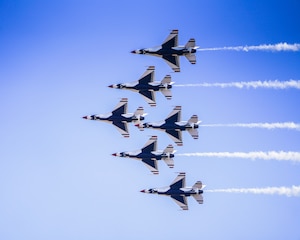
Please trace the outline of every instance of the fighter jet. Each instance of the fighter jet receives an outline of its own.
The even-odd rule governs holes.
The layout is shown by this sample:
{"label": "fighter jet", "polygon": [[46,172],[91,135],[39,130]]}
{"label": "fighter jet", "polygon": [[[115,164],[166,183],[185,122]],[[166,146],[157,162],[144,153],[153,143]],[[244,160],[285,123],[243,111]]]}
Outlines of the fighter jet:
{"label": "fighter jet", "polygon": [[143,107],[139,107],[134,113],[127,113],[127,107],[128,99],[126,98],[122,98],[121,100],[111,113],[104,114],[90,115],[82,117],[85,119],[92,120],[106,121],[105,122],[111,123],[116,126],[118,131],[122,134],[123,137],[129,137],[129,134],[127,124],[129,122],[137,123],[141,123],[142,119],[143,121],[146,114],[144,112]]}
{"label": "fighter jet", "polygon": [[159,172],[157,166],[157,160],[164,160],[169,167],[172,168],[174,167],[174,160],[173,162],[174,152],[175,152],[172,145],[168,145],[163,151],[161,150],[157,150],[157,136],[152,136],[144,146],[142,149],[130,152],[126,152],[114,153],[112,154],[113,156],[124,157],[134,158],[138,160],[141,160],[149,169],[153,174],[158,174]]}
{"label": "fighter jet", "polygon": [[203,197],[202,195],[204,186],[203,186],[201,181],[197,181],[192,187],[185,187],[185,173],[183,172],[177,176],[170,186],[165,187],[161,188],[154,188],[141,190],[141,192],[145,193],[149,193],[163,195],[170,196],[182,209],[183,210],[188,210],[188,203],[186,197],[191,196],[193,196],[195,199],[199,204],[203,204]]}
{"label": "fighter jet", "polygon": [[198,139],[198,133],[197,128],[198,128],[201,121],[198,121],[198,117],[197,115],[193,115],[187,122],[185,121],[181,121],[181,106],[176,106],[173,110],[165,120],[159,122],[149,123],[139,123],[134,126],[138,126],[140,130],[144,130],[144,128],[151,128],[161,130],[166,132],[173,140],[178,146],[182,146],[183,145],[182,138],[182,131],[186,130],[191,134],[194,139]]}
{"label": "fighter jet", "polygon": [[176,72],[180,72],[180,67],[179,56],[184,56],[189,60],[191,64],[195,64],[196,62],[196,56],[195,54],[197,50],[195,50],[199,47],[195,46],[195,40],[196,39],[192,38],[187,42],[185,46],[178,46],[178,30],[173,30],[170,34],[162,44],[163,45],[151,48],[147,48],[139,49],[131,51],[131,53],[138,54],[144,54],[162,57],[172,69]]}
{"label": "fighter jet", "polygon": [[170,90],[172,87],[173,82],[171,82],[171,76],[167,74],[161,82],[153,82],[154,77],[155,67],[153,66],[149,66],[148,68],[140,78],[139,80],[133,82],[127,83],[123,83],[110,85],[107,87],[121,89],[126,89],[134,91],[140,93],[150,105],[151,106],[156,106],[155,96],[155,92],[157,91],[161,91],[161,92],[167,99],[171,99],[172,98],[172,94]]}

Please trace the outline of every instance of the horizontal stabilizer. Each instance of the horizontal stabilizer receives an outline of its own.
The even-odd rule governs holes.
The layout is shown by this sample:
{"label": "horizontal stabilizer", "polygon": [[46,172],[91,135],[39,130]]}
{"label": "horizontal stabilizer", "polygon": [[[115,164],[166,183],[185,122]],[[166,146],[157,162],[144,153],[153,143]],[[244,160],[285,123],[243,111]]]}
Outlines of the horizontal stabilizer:
{"label": "horizontal stabilizer", "polygon": [[165,148],[164,153],[173,153],[174,151],[174,147],[170,144]]}
{"label": "horizontal stabilizer", "polygon": [[139,118],[139,117],[144,115],[144,111],[143,107],[139,107],[134,113],[135,116]]}
{"label": "horizontal stabilizer", "polygon": [[189,53],[191,54],[186,54],[185,56],[191,64],[196,64],[196,55],[192,53],[193,54]]}
{"label": "horizontal stabilizer", "polygon": [[185,48],[189,49],[187,48],[194,48],[196,45],[195,40],[196,39],[192,38],[186,43]]}
{"label": "horizontal stabilizer", "polygon": [[198,130],[193,128],[191,129],[187,129],[187,130],[191,135],[194,139],[198,139]]}
{"label": "horizontal stabilizer", "polygon": [[169,168],[174,168],[174,160],[171,158],[165,158],[164,160],[166,164],[167,164]]}
{"label": "horizontal stabilizer", "polygon": [[169,101],[172,97],[172,93],[171,90],[167,89],[162,89],[161,92]]}
{"label": "horizontal stabilizer", "polygon": [[202,194],[194,194],[192,195],[196,201],[200,204],[203,204],[203,198]]}
{"label": "horizontal stabilizer", "polygon": [[193,186],[192,188],[194,189],[198,188],[196,189],[202,189],[202,182],[201,181],[197,181]]}
{"label": "horizontal stabilizer", "polygon": [[163,84],[167,84],[165,83],[170,84],[171,82],[171,76],[170,75],[166,75],[162,81],[160,82]]}
{"label": "horizontal stabilizer", "polygon": [[190,123],[198,123],[198,116],[197,115],[193,115],[188,121]]}

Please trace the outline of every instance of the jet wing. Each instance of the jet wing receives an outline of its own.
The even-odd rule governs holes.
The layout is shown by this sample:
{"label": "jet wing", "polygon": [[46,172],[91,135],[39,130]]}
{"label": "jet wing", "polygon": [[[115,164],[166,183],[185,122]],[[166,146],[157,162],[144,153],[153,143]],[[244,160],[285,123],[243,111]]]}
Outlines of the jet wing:
{"label": "jet wing", "polygon": [[151,91],[146,91],[147,90],[143,91],[139,91],[139,92],[144,98],[150,106],[156,106],[155,97],[155,92]]}
{"label": "jet wing", "polygon": [[179,173],[178,175],[171,184],[170,187],[172,189],[177,189],[177,190],[181,188],[184,188],[185,186],[185,173],[183,172]]}
{"label": "jet wing", "polygon": [[155,67],[153,66],[149,66],[148,68],[140,78],[139,81],[138,79],[139,84],[144,85],[146,85],[150,83],[151,82],[153,82],[154,76]]}
{"label": "jet wing", "polygon": [[128,99],[126,98],[122,98],[120,102],[118,104],[114,109],[112,112],[113,115],[119,115],[126,114],[127,112],[127,107]]}
{"label": "jet wing", "polygon": [[177,204],[183,209],[181,210],[188,210],[188,205],[187,200],[185,196],[177,195],[171,195],[171,197],[175,202]]}
{"label": "jet wing", "polygon": [[157,160],[148,159],[148,158],[146,159],[142,159],[142,162],[145,163],[145,164],[148,168],[153,174],[158,174],[159,172],[157,166]]}
{"label": "jet wing", "polygon": [[162,57],[166,62],[173,70],[175,72],[180,72],[180,67],[179,56],[167,55],[162,55]]}
{"label": "jet wing", "polygon": [[182,138],[182,132],[179,130],[166,130],[166,132],[171,138],[178,146],[182,146],[183,145]]}
{"label": "jet wing", "polygon": [[168,48],[177,47],[178,45],[178,30],[172,30],[172,31],[165,40],[162,45],[162,48]]}
{"label": "jet wing", "polygon": [[180,122],[181,120],[181,106],[176,106],[173,110],[168,116],[165,120],[166,123],[171,123]]}
{"label": "jet wing", "polygon": [[111,123],[115,126],[116,126],[117,130],[121,133],[123,137],[129,137],[128,126],[127,127],[127,122],[119,122],[115,121]]}
{"label": "jet wing", "polygon": [[141,150],[144,154],[145,152],[149,153],[153,151],[156,151],[157,147],[157,136],[152,136],[144,146]]}

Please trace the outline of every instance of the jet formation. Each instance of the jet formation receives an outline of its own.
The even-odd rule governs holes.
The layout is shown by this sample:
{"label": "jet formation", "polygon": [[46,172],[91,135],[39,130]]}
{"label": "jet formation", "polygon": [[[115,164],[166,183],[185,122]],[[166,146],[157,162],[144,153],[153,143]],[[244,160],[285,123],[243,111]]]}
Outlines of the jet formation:
{"label": "jet formation", "polygon": [[148,103],[151,107],[156,106],[155,93],[156,91],[160,91],[167,99],[171,99],[172,97],[171,89],[174,82],[171,82],[171,76],[167,74],[161,82],[155,82],[154,79],[155,66],[151,66],[147,68],[147,69],[144,73],[137,81],[126,83],[122,83],[109,85],[108,87],[112,88],[121,89],[125,89],[140,93]]}
{"label": "jet formation", "polygon": [[166,119],[159,122],[137,123],[135,126],[139,127],[140,130],[144,130],[144,128],[151,128],[163,131],[165,131],[178,146],[182,146],[183,145],[182,136],[182,131],[187,131],[191,134],[194,139],[198,139],[198,133],[197,128],[198,128],[201,121],[198,121],[198,117],[197,115],[193,115],[188,121],[181,121],[181,106],[176,106]]}
{"label": "jet formation", "polygon": [[[102,121],[113,124],[124,138],[129,138],[128,123],[132,122],[136,126],[142,131],[146,128],[150,128],[165,131],[178,146],[183,146],[182,131],[188,131],[194,139],[198,139],[198,129],[200,122],[197,115],[193,115],[188,121],[181,121],[181,106],[176,106],[166,119],[158,122],[152,122],[142,123],[145,119],[145,115],[143,107],[138,107],[134,113],[127,113],[128,98],[122,98],[113,111],[105,114],[97,114],[84,116],[83,119]],[[180,72],[180,67],[179,56],[185,56],[191,64],[196,64],[196,52],[198,47],[195,45],[196,39],[192,38],[183,46],[178,46],[178,30],[172,30],[162,45],[156,47],[139,49],[133,51],[131,53],[157,56],[163,58],[170,67],[176,72]],[[112,84],[107,87],[111,88],[129,90],[139,93],[151,107],[155,107],[156,103],[155,92],[161,92],[169,101],[172,97],[171,89],[174,83],[168,73],[160,82],[154,80],[155,66],[149,66],[139,79],[133,82]],[[171,143],[163,150],[157,150],[157,136],[152,136],[141,149],[133,151],[116,152],[111,155],[119,157],[136,159],[144,163],[151,172],[155,175],[159,174],[157,162],[162,159],[170,168],[174,168],[174,163],[175,151]],[[173,182],[168,187],[145,189],[140,192],[169,196],[180,206],[182,210],[188,210],[187,197],[193,196],[199,204],[203,203],[203,186],[201,181],[197,181],[192,187],[185,187],[185,172],[180,172]]]}
{"label": "jet formation", "polygon": [[175,167],[174,166],[174,161],[173,161],[175,150],[174,150],[172,145],[168,145],[163,151],[161,150],[157,150],[157,136],[152,136],[147,142],[142,149],[134,151],[120,152],[111,154],[114,156],[132,158],[140,160],[146,165],[153,174],[158,174],[159,172],[157,166],[157,161],[160,160],[164,160],[167,165],[171,168]]}
{"label": "jet formation", "polygon": [[172,183],[168,186],[160,188],[153,188],[141,190],[141,192],[146,193],[162,195],[169,196],[180,206],[182,210],[188,210],[188,203],[186,198],[190,196],[193,196],[196,201],[200,204],[203,204],[203,197],[202,195],[204,186],[203,186],[201,181],[197,181],[192,187],[186,187],[185,184],[185,173],[181,171]]}
{"label": "jet formation", "polygon": [[179,46],[178,43],[178,30],[172,30],[172,31],[168,36],[164,42],[159,46],[148,48],[139,49],[131,51],[131,53],[138,54],[152,55],[153,56],[162,57],[171,68],[176,72],[180,72],[180,65],[179,56],[185,56],[191,64],[195,64],[196,62],[196,57],[195,53],[196,53],[198,47],[195,45],[195,40],[196,39],[192,38],[187,42],[185,46]]}

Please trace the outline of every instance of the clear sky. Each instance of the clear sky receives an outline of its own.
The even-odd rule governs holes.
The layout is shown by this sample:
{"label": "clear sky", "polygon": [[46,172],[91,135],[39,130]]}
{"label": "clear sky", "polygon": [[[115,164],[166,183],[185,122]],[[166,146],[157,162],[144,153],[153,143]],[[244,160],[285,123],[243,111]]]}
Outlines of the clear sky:
{"label": "clear sky", "polygon": [[[179,43],[183,45],[193,36],[201,48],[286,43],[300,43],[300,2],[295,0],[275,1],[102,1],[91,0],[17,1],[1,0],[0,5],[0,104],[1,108],[0,143],[0,239],[7,240],[28,239],[32,240],[49,239],[177,239],[184,237],[207,239],[300,239],[300,198],[275,195],[204,192],[204,204],[199,206],[193,198],[189,198],[189,211],[180,211],[178,206],[167,197],[139,193],[141,189],[168,185],[176,176],[176,172],[186,171],[188,186],[199,180],[207,185],[206,190],[234,188],[258,188],[300,185],[300,166],[298,162],[286,161],[233,158],[175,157],[175,169],[169,169],[164,162],[159,162],[160,175],[154,177],[141,162],[110,156],[114,152],[136,150],[143,146],[151,135],[158,135],[158,148],[163,149],[169,144],[175,144],[165,133],[147,129],[143,133],[130,124],[130,139],[123,138],[115,128],[107,123],[88,121],[80,118],[85,115],[110,112],[123,96],[129,99],[128,112],[132,112],[142,105],[147,113],[146,121],[163,120],[176,105],[182,105],[182,120],[188,120],[192,114],[197,114],[204,124],[258,123],[289,122],[300,123],[300,89],[245,89],[231,88],[173,87],[173,100],[166,100],[161,93],[157,93],[157,107],[151,107],[136,93],[107,88],[111,84],[137,80],[149,65],[156,66],[156,80],[160,81],[166,74],[172,74],[172,80],[179,84],[277,80],[281,81],[298,80],[300,76],[300,52],[230,51],[205,51],[197,53],[197,65],[192,65],[185,59],[181,57],[181,73],[175,73],[159,58],[129,54],[132,49],[160,45],[172,29],[179,29]],[[222,127],[201,127],[199,131],[199,139],[194,141],[188,133],[183,133],[183,147],[175,147],[178,153],[211,152],[300,151],[300,132],[292,129],[273,129]]]}

